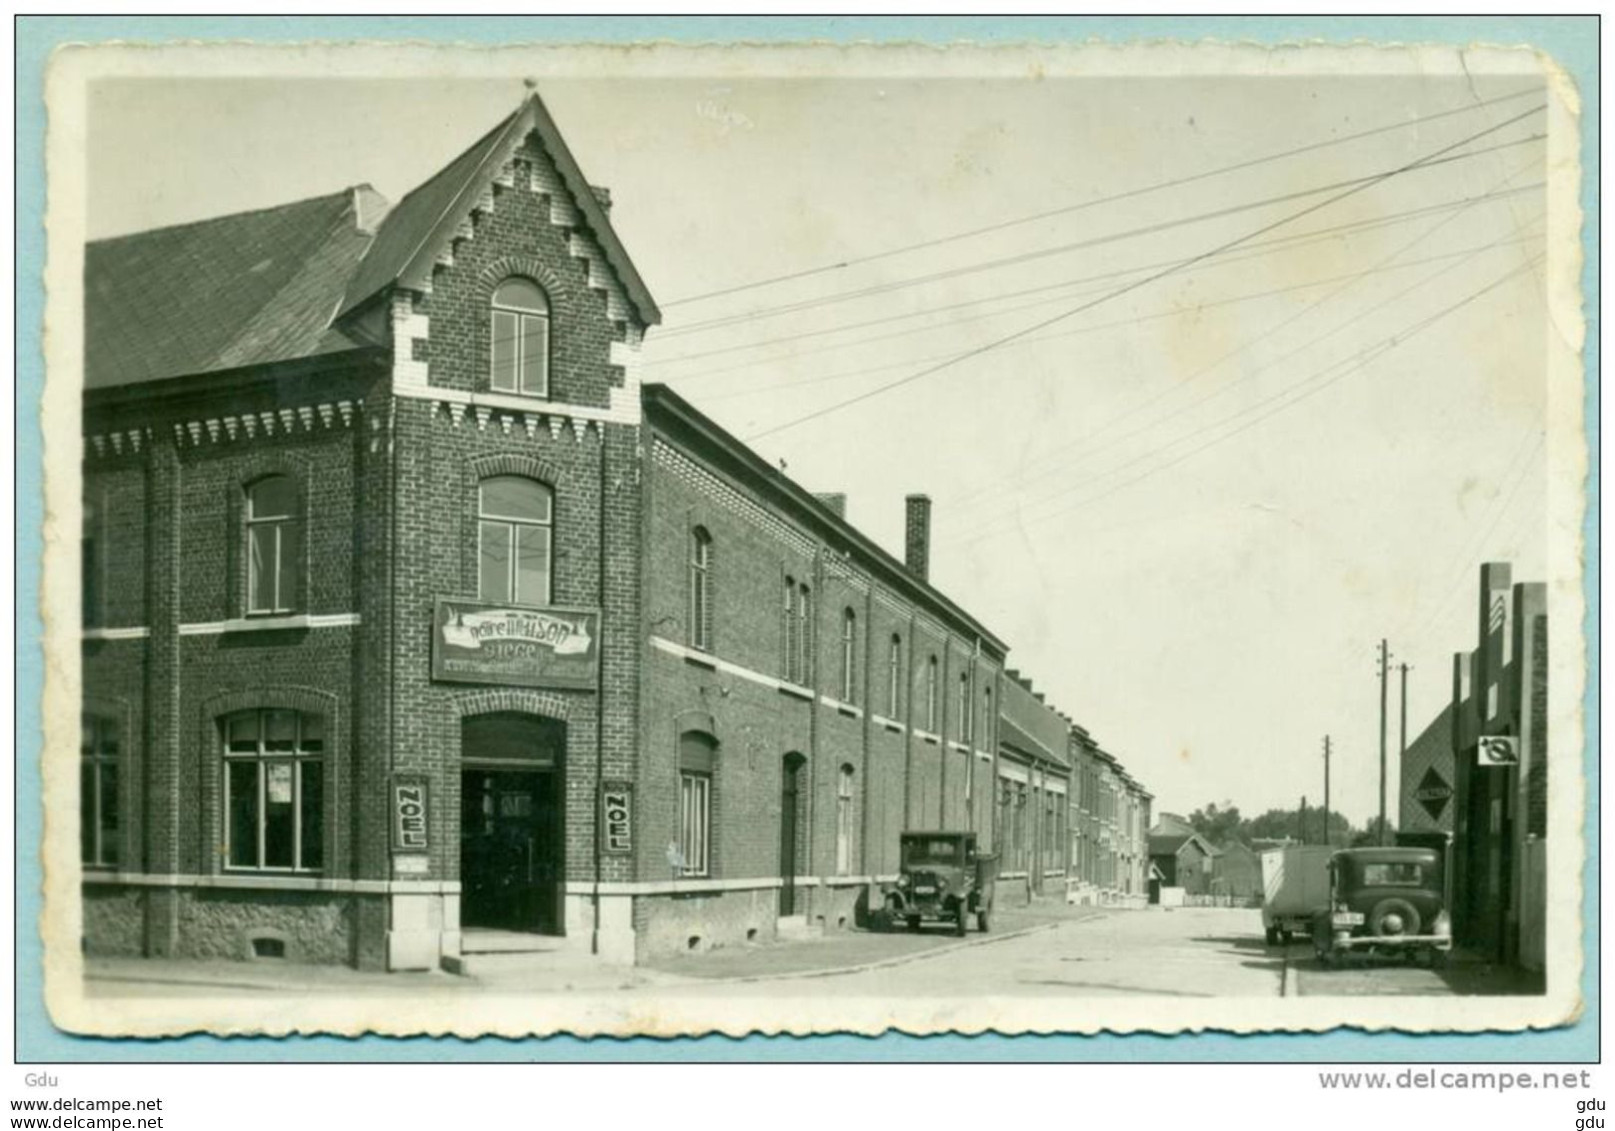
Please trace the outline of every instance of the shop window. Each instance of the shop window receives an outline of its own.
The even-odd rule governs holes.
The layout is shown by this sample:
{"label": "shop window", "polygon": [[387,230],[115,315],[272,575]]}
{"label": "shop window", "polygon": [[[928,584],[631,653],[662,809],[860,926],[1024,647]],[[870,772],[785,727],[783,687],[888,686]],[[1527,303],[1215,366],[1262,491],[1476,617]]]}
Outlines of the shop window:
{"label": "shop window", "polygon": [[491,317],[491,388],[495,391],[542,397],[549,396],[550,308],[544,292],[530,280],[513,276],[501,283],[493,295]]}
{"label": "shop window", "polygon": [[888,670],[888,716],[894,720],[900,718],[901,702],[900,692],[902,680],[902,642],[899,634],[893,634],[889,643]]}
{"label": "shop window", "polygon": [[86,866],[113,867],[120,862],[119,811],[119,745],[118,728],[112,719],[84,714],[81,719],[81,860]]}
{"label": "shop window", "polygon": [[856,655],[857,619],[855,611],[850,608],[846,608],[842,617],[840,698],[846,703],[855,703],[857,699],[856,668]]}
{"label": "shop window", "polygon": [[246,492],[247,613],[251,615],[289,614],[296,611],[302,560],[302,539],[297,482],[288,475],[270,475],[250,484]]}
{"label": "shop window", "polygon": [[849,764],[844,764],[840,769],[837,786],[836,829],[836,875],[849,875],[854,855],[854,768]]}
{"label": "shop window", "polygon": [[223,718],[226,864],[230,869],[267,871],[312,872],[322,871],[324,843],[324,721],[321,716],[282,709],[262,709],[236,713]]}
{"label": "shop window", "polygon": [[552,597],[553,512],[553,492],[541,482],[517,475],[498,475],[481,480],[478,501],[479,599],[497,603],[548,605]]}
{"label": "shop window", "polygon": [[703,527],[698,526],[691,532],[689,574],[689,640],[692,647],[702,651],[713,651],[712,634],[711,572],[712,560],[712,538]]}

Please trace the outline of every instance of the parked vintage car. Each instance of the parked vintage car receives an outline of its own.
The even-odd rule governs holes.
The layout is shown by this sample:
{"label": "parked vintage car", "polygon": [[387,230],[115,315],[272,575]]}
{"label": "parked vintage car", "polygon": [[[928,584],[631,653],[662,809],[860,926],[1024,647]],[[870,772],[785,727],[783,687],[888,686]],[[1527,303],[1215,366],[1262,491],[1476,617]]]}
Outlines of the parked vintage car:
{"label": "parked vintage car", "polygon": [[1314,948],[1322,964],[1329,965],[1350,954],[1370,953],[1411,958],[1424,955],[1434,963],[1443,960],[1452,948],[1451,924],[1446,904],[1443,853],[1431,848],[1379,847],[1343,850],[1334,854],[1329,861],[1330,896],[1328,909],[1318,912],[1313,929]]}
{"label": "parked vintage car", "polygon": [[920,831],[900,834],[900,876],[884,892],[884,915],[888,924],[903,920],[911,931],[918,931],[924,920],[940,920],[952,923],[959,935],[965,934],[969,917],[974,916],[979,930],[986,933],[989,929],[995,891],[997,856],[978,852],[976,833],[941,831]]}

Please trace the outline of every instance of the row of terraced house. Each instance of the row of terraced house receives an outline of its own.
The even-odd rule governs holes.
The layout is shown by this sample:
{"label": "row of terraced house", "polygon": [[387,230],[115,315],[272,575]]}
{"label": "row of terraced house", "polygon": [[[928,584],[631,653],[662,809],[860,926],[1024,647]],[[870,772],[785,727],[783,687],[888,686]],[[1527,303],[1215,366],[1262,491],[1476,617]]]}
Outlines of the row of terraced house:
{"label": "row of terraced house", "polygon": [[809,493],[668,388],[640,381],[641,344],[660,312],[611,225],[611,194],[588,183],[537,95],[395,206],[364,185],[292,204],[94,242],[85,249],[81,831],[85,947],[93,953],[320,962],[399,970],[447,967],[479,947],[527,937],[616,960],[856,926],[895,871],[902,830],[971,828],[998,857],[1007,896],[1142,903],[1150,796],[1121,763],[1007,665],[1006,643],[929,582],[930,500],[910,495],[901,560],[846,521],[844,497]]}

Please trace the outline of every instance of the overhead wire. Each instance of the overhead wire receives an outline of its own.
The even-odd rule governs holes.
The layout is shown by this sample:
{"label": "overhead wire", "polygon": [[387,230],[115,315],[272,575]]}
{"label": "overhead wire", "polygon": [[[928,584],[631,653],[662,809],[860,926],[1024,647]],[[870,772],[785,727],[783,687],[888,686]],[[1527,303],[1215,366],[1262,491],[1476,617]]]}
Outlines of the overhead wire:
{"label": "overhead wire", "polygon": [[1452,151],[1542,111],[1539,106],[1497,123],[1364,183],[1356,184],[1326,198],[1215,246],[1175,266],[1166,268],[1107,292],[1103,295],[922,370],[847,399],[775,425],[747,437],[748,441],[767,437],[833,413],[919,380],[1115,299],[1229,249],[1239,246],[1297,220],[1437,159]]}
{"label": "overhead wire", "polygon": [[1460,107],[1400,120],[1338,137],[1297,146],[1258,157],[1044,211],[835,262],[666,301],[661,306],[669,308],[789,282],[934,247],[1035,222],[1202,181],[1327,148],[1476,111],[1490,106],[1541,93],[1540,87],[1534,86],[1523,90],[1469,103]]}

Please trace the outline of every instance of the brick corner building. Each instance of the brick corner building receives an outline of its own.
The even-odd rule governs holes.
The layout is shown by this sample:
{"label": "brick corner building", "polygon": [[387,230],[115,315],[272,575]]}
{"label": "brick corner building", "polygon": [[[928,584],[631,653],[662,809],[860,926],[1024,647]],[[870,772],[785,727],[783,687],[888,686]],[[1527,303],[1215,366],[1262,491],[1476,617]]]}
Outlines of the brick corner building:
{"label": "brick corner building", "polygon": [[[100,241],[86,248],[81,814],[85,943],[91,953],[286,959],[398,970],[452,967],[477,946],[573,948],[616,960],[853,925],[896,864],[897,833],[908,828],[973,828],[991,845],[1016,811],[1031,888],[1068,884],[1077,846],[1072,726],[1005,670],[1006,645],[928,582],[930,500],[910,497],[903,562],[846,523],[844,497],[805,492],[667,388],[640,383],[640,344],[660,313],[610,224],[610,194],[587,181],[537,95],[394,207],[365,185],[275,208]],[[1108,754],[1104,781],[1147,798]]]}

